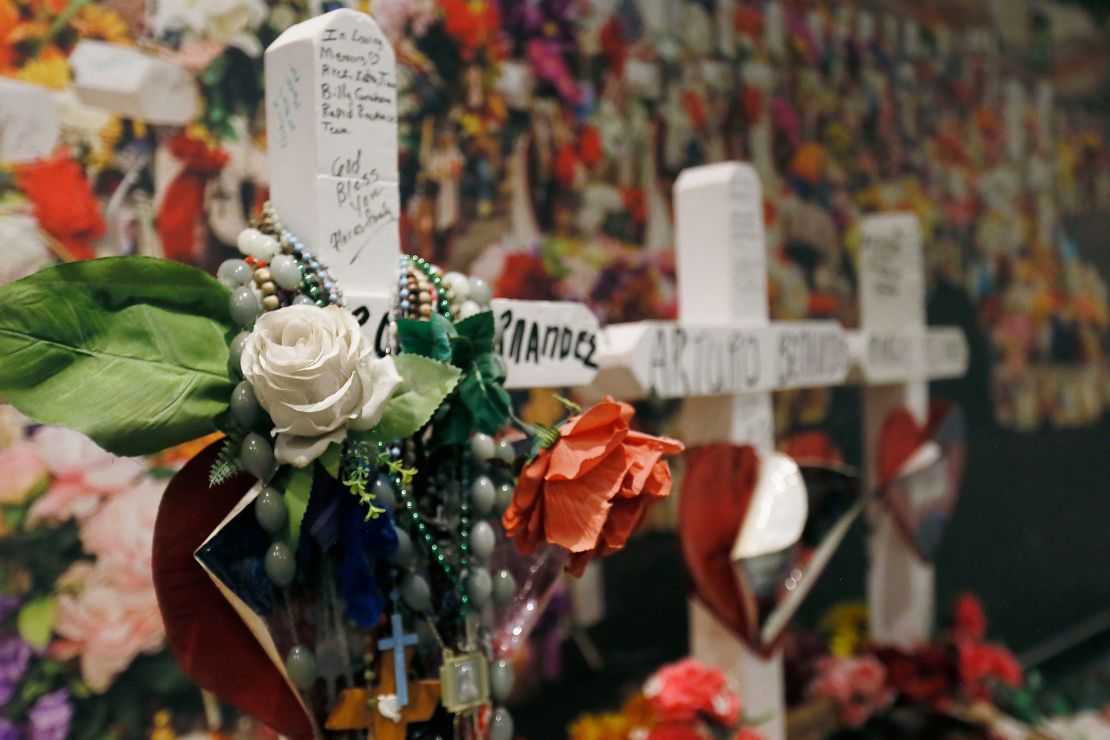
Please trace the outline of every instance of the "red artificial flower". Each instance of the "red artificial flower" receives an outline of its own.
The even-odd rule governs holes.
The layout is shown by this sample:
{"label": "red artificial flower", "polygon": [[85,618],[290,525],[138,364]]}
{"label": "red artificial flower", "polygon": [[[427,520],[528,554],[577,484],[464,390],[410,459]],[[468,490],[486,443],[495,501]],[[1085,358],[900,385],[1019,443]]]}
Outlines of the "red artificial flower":
{"label": "red artificial flower", "polygon": [[650,677],[644,686],[643,692],[661,723],[689,722],[700,719],[708,719],[719,725],[732,728],[740,718],[740,699],[729,687],[727,679],[721,670],[707,666],[691,658],[687,658],[663,667]]}
{"label": "red artificial flower", "polygon": [[734,739],[735,740],[764,740],[764,738],[761,734],[750,728],[744,727],[739,730]]}
{"label": "red artificial flower", "polygon": [[890,684],[897,692],[914,702],[923,703],[935,703],[953,694],[957,678],[954,655],[943,647],[927,645],[912,652],[889,646],[876,648],[873,653],[886,669]]}
{"label": "red artificial flower", "polygon": [[557,300],[554,288],[555,283],[541,259],[533,254],[517,252],[506,256],[502,270],[497,282],[497,297],[527,300]]}
{"label": "red artificial flower", "polygon": [[579,157],[587,168],[593,168],[602,161],[603,155],[603,147],[600,134],[595,126],[587,124],[582,127],[579,137]]}
{"label": "red artificial flower", "polygon": [[952,629],[953,638],[958,642],[968,641],[979,642],[985,637],[987,624],[981,602],[978,597],[968,591],[958,597],[954,610],[954,621]]}
{"label": "red artificial flower", "polygon": [[31,163],[16,165],[15,170],[17,186],[33,204],[33,213],[41,228],[59,241],[66,251],[68,259],[88,259],[96,256],[92,242],[104,234],[106,226],[90,184],[83,171],[66,149],[52,156]]}
{"label": "red artificial flower", "polygon": [[621,194],[623,204],[631,220],[635,224],[642,224],[646,223],[647,217],[647,205],[645,193],[641,187],[630,187],[623,188]]}
{"label": "red artificial flower", "polygon": [[665,722],[652,727],[646,736],[646,740],[706,740],[706,735],[701,732],[696,724],[691,722]]}
{"label": "red artificial flower", "polygon": [[461,57],[467,61],[473,60],[480,49],[494,46],[501,24],[496,4],[490,0],[442,0],[441,5],[444,15],[446,32],[459,44]]}
{"label": "red artificial flower", "polygon": [[625,62],[627,58],[628,48],[621,23],[618,17],[614,15],[602,27],[599,36],[599,44],[602,56],[606,60],[608,69],[613,73],[619,76],[623,74]]}
{"label": "red artificial flower", "polygon": [[1020,665],[1011,652],[1002,646],[987,644],[976,644],[968,642],[957,645],[959,658],[958,667],[960,680],[966,693],[974,699],[990,700],[988,681],[994,679],[1012,687],[1019,687],[1022,682],[1022,673]]}
{"label": "red artificial flower", "polygon": [[565,143],[557,149],[554,171],[556,180],[563,189],[568,190],[573,189],[577,180],[579,162],[573,147],[569,143]]}
{"label": "red artificial flower", "polygon": [[681,94],[682,105],[690,121],[694,128],[700,131],[704,131],[707,126],[708,121],[703,97],[690,89]]}
{"label": "red artificial flower", "polygon": [[670,494],[672,476],[663,456],[680,453],[684,446],[676,440],[632,431],[629,426],[634,412],[630,405],[608,398],[564,423],[553,446],[543,450],[522,472],[511,502],[502,519],[507,535],[513,538],[518,550],[528,555],[544,541],[565,548],[572,553],[566,570],[580,576],[591,559],[621,549],[642,518],[649,500],[659,500]]}
{"label": "red artificial flower", "polygon": [[764,94],[761,89],[753,85],[746,85],[742,91],[740,97],[741,108],[747,122],[751,125],[758,123],[762,119],[763,111]]}
{"label": "red artificial flower", "polygon": [[818,660],[816,677],[809,688],[811,694],[832,699],[836,702],[841,720],[850,727],[860,727],[877,711],[889,705],[894,700],[894,692],[888,684],[886,670],[872,654],[845,658],[825,656]]}
{"label": "red artificial flower", "polygon": [[162,243],[163,253],[166,258],[186,262],[195,260],[197,247],[202,243],[199,233],[203,222],[205,191],[209,178],[223,168],[229,160],[228,154],[218,147],[182,131],[171,138],[168,143],[169,150],[182,164],[182,169],[168,186],[156,219],[156,227]]}
{"label": "red artificial flower", "polygon": [[755,8],[745,6],[737,9],[734,14],[733,19],[734,27],[736,31],[753,39],[757,39],[762,35],[763,21],[763,16],[761,11]]}

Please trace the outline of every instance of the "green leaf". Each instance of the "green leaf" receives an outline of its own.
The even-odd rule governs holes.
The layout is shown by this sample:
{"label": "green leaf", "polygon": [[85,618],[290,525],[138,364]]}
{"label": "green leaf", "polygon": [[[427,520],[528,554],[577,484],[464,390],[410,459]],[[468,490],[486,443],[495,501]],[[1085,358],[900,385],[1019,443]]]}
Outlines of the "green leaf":
{"label": "green leaf", "polygon": [[464,370],[470,367],[474,357],[474,347],[473,343],[469,338],[462,336],[457,336],[450,339],[450,360],[453,365]]}
{"label": "green leaf", "polygon": [[452,352],[450,340],[455,334],[454,328],[448,320],[438,314],[434,314],[430,321],[422,321],[410,319],[398,319],[397,324],[398,339],[404,353],[419,355],[434,360],[445,362],[451,360]]}
{"label": "green leaf", "polygon": [[477,358],[474,363],[474,370],[482,375],[485,381],[503,385],[506,379],[507,375],[505,367],[500,358],[491,353],[485,353]]}
{"label": "green leaf", "polygon": [[228,57],[221,55],[211,62],[199,75],[202,84],[209,86],[213,86],[217,84],[227,71],[228,65]]}
{"label": "green leaf", "polygon": [[508,421],[511,402],[507,392],[493,379],[486,379],[480,372],[471,372],[466,375],[459,386],[459,396],[473,417],[474,426],[481,432],[492,435],[497,434]]}
{"label": "green leaf", "polygon": [[339,444],[332,443],[318,459],[319,462],[332,478],[339,479],[342,454],[342,446]]}
{"label": "green leaf", "polygon": [[466,406],[456,397],[444,404],[434,418],[434,433],[433,444],[438,446],[461,444],[467,444],[473,427],[470,413]]}
{"label": "green leaf", "polygon": [[452,366],[416,355],[403,354],[394,358],[396,369],[403,379],[402,384],[387,403],[381,420],[372,431],[375,440],[384,442],[411,436],[425,426],[440,405],[454,389],[461,375],[461,371]]}
{"label": "green leaf", "polygon": [[0,288],[0,395],[37,422],[71,427],[88,435],[109,451],[123,455],[147,455],[217,430],[217,419],[226,412],[232,387],[228,374],[227,336],[234,329],[228,313],[228,290],[202,271],[172,261],[137,257],[120,257],[61,264]]}
{"label": "green leaf", "polygon": [[41,649],[47,646],[52,634],[57,602],[56,596],[48,596],[35,599],[24,605],[20,610],[17,617],[17,626],[20,636],[33,647]]}
{"label": "green leaf", "polygon": [[467,338],[473,343],[475,353],[480,354],[492,352],[495,333],[495,323],[493,313],[489,311],[484,311],[462,320],[455,324],[455,328],[459,335]]}
{"label": "green leaf", "polygon": [[287,521],[287,542],[295,553],[297,549],[301,532],[301,525],[307,509],[313,483],[314,473],[314,464],[301,469],[293,468],[285,490],[284,498],[288,514]]}

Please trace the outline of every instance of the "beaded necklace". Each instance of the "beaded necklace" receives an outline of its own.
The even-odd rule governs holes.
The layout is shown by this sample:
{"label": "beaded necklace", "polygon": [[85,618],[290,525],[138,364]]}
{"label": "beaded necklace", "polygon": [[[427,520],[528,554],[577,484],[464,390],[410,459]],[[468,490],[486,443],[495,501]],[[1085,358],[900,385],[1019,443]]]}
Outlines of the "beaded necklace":
{"label": "beaded necklace", "polygon": [[[493,698],[502,702],[511,684],[511,669],[505,660],[491,660],[490,631],[477,625],[491,616],[489,601],[503,607],[516,591],[512,575],[504,568],[494,576],[481,564],[489,559],[496,543],[496,531],[487,521],[474,518],[501,514],[512,496],[514,449],[504,440],[496,443],[485,434],[474,434],[470,444],[434,454],[440,459],[421,449],[418,438],[392,444],[378,443],[376,467],[365,453],[344,457],[342,483],[361,492],[374,475],[370,495],[359,494],[371,508],[369,516],[382,511],[374,501],[394,510],[399,546],[391,567],[404,604],[427,623],[444,656],[444,665],[482,653],[497,677]],[[343,295],[324,264],[282,224],[274,208],[267,202],[260,220],[240,234],[237,244],[244,257],[221,264],[217,277],[233,291],[230,305],[234,319],[246,328],[232,341],[231,354],[234,366],[250,326],[261,313],[292,305],[343,306]],[[489,290],[482,281],[443,271],[420,256],[406,255],[400,259],[398,289],[391,318],[430,320],[435,313],[452,322],[489,309]],[[288,629],[296,636],[287,589],[295,579],[296,555],[280,537],[286,522],[284,494],[268,484],[274,468],[269,440],[252,433],[259,460],[245,466],[265,483],[255,502],[255,517],[274,540],[265,558],[265,573],[285,594]],[[294,644],[286,656],[286,669],[297,686],[306,693],[317,677],[316,655],[305,645]],[[420,559],[435,568],[445,583],[440,610],[433,610],[431,584],[416,566],[416,549]],[[430,467],[413,480],[417,456]],[[435,512],[422,511],[421,501],[438,504]],[[453,650],[443,641],[443,630],[454,645]],[[422,493],[418,499],[413,482],[419,482]],[[501,706],[494,717],[508,716]],[[474,730],[477,716],[467,715]],[[473,461],[481,468],[475,476]]]}

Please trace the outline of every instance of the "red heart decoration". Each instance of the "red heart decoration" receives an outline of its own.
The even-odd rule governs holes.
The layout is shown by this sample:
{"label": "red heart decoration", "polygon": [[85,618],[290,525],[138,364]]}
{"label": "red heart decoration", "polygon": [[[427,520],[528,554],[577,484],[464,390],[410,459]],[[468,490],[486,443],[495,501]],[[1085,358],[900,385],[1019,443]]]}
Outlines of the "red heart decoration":
{"label": "red heart decoration", "polygon": [[[808,467],[805,475],[809,509],[806,527],[798,543],[773,556],[769,572],[765,556],[744,561],[739,574],[731,555],[735,541],[753,499],[760,467],[759,455],[753,447],[719,443],[688,450],[678,514],[678,526],[683,556],[695,595],[720,622],[758,652],[769,656],[780,642],[786,624],[804,597],[805,591],[785,586],[786,577],[809,580],[819,578],[825,561],[813,559],[823,548],[838,547],[846,526],[859,511],[858,485],[845,489],[842,484],[857,478],[835,467]],[[777,592],[759,591],[774,583],[776,568],[784,568]],[[838,508],[836,496],[851,495],[847,508]],[[832,445],[818,445],[822,453],[835,453]]]}
{"label": "red heart decoration", "polygon": [[186,675],[197,685],[254,716],[280,734],[293,738],[312,738],[312,724],[292,690],[248,628],[193,557],[196,550],[256,482],[244,474],[210,489],[207,476],[223,440],[208,447],[186,464],[169,483],[161,502],[154,530],[153,559],[154,583],[170,649]]}
{"label": "red heart decoration", "polygon": [[731,557],[731,550],[752,497],[757,477],[759,461],[754,447],[720,443],[687,449],[685,472],[678,510],[680,540],[685,561],[695,594],[723,624],[750,643],[757,630],[757,625],[749,618],[736,583]]}
{"label": "red heart decoration", "polygon": [[921,446],[930,441],[936,429],[952,409],[952,403],[939,400],[931,403],[925,424],[919,424],[913,414],[906,408],[899,408],[891,412],[884,423],[880,438],[880,444],[878,454],[878,469],[880,485],[885,486],[895,479],[903,466]]}
{"label": "red heart decoration", "polygon": [[[884,424],[880,438],[878,455],[879,495],[890,512],[905,541],[923,561],[931,562],[942,533],[958,496],[960,479],[966,453],[964,443],[966,435],[963,417],[960,409],[950,402],[939,400],[932,403],[925,423],[921,426],[907,409],[901,408],[891,412]],[[919,476],[931,475],[926,470],[903,474],[903,467],[919,448],[932,440],[940,446],[947,485],[947,490],[937,490],[933,495],[921,499],[922,491],[915,488],[918,484],[928,486]]]}

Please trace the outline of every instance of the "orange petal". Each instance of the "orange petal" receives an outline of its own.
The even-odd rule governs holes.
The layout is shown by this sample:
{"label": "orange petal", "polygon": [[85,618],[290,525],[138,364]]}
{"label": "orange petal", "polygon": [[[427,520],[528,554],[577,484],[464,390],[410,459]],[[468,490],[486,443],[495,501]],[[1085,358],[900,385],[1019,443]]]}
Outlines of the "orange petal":
{"label": "orange petal", "polygon": [[544,475],[550,462],[550,456],[547,451],[543,451],[534,461],[525,467],[518,481],[509,507],[504,513],[502,523],[511,537],[513,531],[535,506],[538,499]]}
{"label": "orange petal", "polygon": [[630,479],[621,496],[638,495],[642,492],[651,495],[661,495],[653,491],[649,492],[644,490],[664,454],[675,454],[683,449],[681,443],[665,437],[656,437],[637,432],[630,432],[625,441],[625,449],[633,461],[630,470]]}
{"label": "orange petal", "polygon": [[636,431],[630,431],[627,440],[628,444],[633,445],[650,444],[658,447],[664,455],[672,455],[682,453],[686,446],[680,441],[676,439],[664,436],[656,436]]}
{"label": "orange petal", "polygon": [[618,446],[623,442],[628,433],[627,421],[623,419],[620,406],[614,403],[608,404],[603,402],[562,428],[562,435],[551,450],[552,461],[546,476],[547,480],[573,480],[587,474]]}
{"label": "orange petal", "polygon": [[643,495],[655,498],[665,498],[670,494],[672,487],[672,478],[669,464],[665,461],[659,461],[652,469],[651,474],[647,480],[642,491]]}
{"label": "orange petal", "polygon": [[646,511],[647,500],[643,498],[621,498],[614,501],[603,531],[599,548],[604,548],[604,554],[623,548],[632,532],[638,527]]}
{"label": "orange petal", "polygon": [[545,528],[548,542],[562,546],[573,552],[579,552],[591,549],[595,546],[605,524],[611,501],[620,488],[628,468],[628,461],[623,449],[618,448],[603,459],[588,475],[576,480],[548,480],[544,487]]}

